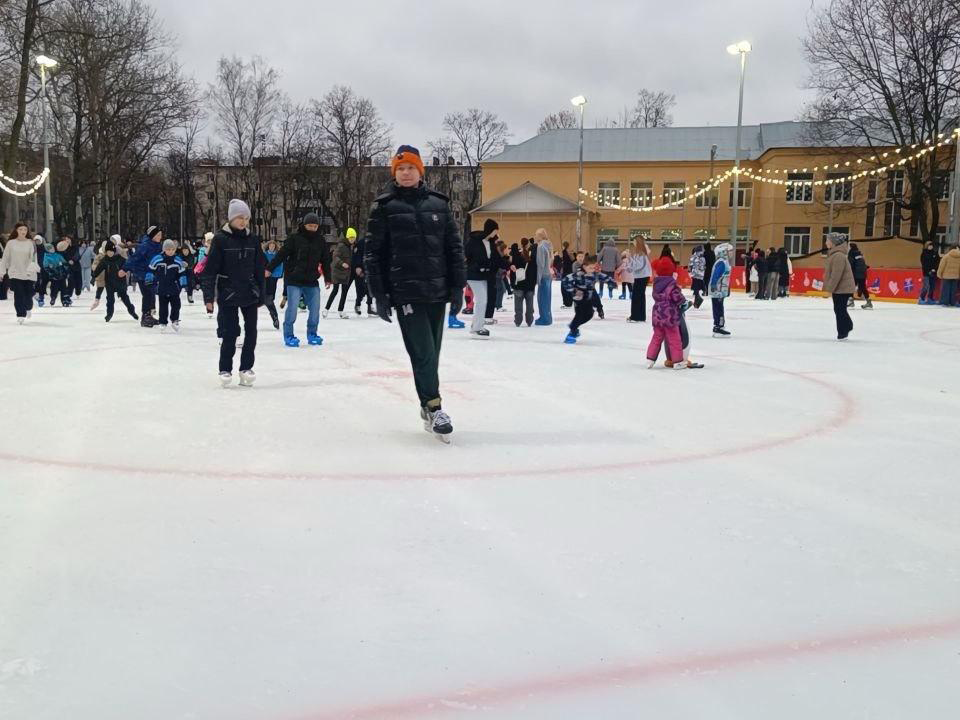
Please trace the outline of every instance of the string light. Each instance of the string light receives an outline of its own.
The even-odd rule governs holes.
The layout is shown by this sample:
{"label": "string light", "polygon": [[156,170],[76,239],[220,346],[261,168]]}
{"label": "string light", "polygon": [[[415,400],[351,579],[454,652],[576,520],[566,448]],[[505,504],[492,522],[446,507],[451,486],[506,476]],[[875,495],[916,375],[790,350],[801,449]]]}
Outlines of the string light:
{"label": "string light", "polygon": [[[20,181],[9,177],[0,172],[0,189],[9,194],[18,197],[26,197],[37,192],[47,179],[50,174],[50,168],[45,168],[39,175],[30,180]],[[26,187],[29,189],[23,190],[16,189]],[[16,187],[12,187],[6,183],[10,183]]]}

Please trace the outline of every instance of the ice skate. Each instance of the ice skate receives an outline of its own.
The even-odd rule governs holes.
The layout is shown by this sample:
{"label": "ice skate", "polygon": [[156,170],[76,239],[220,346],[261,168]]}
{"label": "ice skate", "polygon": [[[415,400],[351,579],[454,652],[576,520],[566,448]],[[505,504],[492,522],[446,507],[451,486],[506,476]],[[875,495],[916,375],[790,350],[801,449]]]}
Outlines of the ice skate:
{"label": "ice skate", "polygon": [[171,327],[174,333],[179,333],[180,327],[180,323],[179,321],[175,321],[171,323]]}
{"label": "ice skate", "polygon": [[98,307],[100,303],[100,299],[95,299],[90,308],[90,312],[95,311]]}
{"label": "ice skate", "polygon": [[113,313],[108,313],[105,317],[105,322],[109,323],[112,319],[113,315]]}
{"label": "ice skate", "polygon": [[356,316],[361,317],[362,317],[362,313],[361,309],[359,305],[358,304],[355,308],[354,313],[355,311]]}
{"label": "ice skate", "polygon": [[329,313],[328,310],[324,309],[321,314],[323,319],[327,319]]}
{"label": "ice skate", "polygon": [[465,324],[456,317],[451,315],[452,316],[448,316],[448,329],[461,329],[465,328]]}
{"label": "ice skate", "polygon": [[232,373],[228,372],[221,372],[218,377],[220,383],[223,388],[227,388],[232,384],[233,380]]}
{"label": "ice skate", "polygon": [[142,317],[141,322],[141,327],[147,328],[151,328],[158,324],[156,319],[154,319],[152,315],[148,313]]}
{"label": "ice skate", "polygon": [[655,368],[657,364],[657,360],[648,360],[648,363],[647,368],[649,369],[653,369]]}
{"label": "ice skate", "polygon": [[284,338],[284,343],[287,347],[294,348],[298,348],[300,345],[300,341],[297,337],[293,336],[289,336]]}
{"label": "ice skate", "polygon": [[17,324],[19,325],[23,325],[25,321],[25,318],[22,318],[18,317],[17,320]]}
{"label": "ice skate", "polygon": [[567,344],[572,345],[577,343],[578,335],[571,332],[572,333],[568,333],[564,341],[566,345]]}
{"label": "ice skate", "polygon": [[731,336],[731,333],[724,328],[720,327],[713,327],[713,337],[726,338]]}
{"label": "ice skate", "polygon": [[425,408],[421,408],[421,417],[423,421],[425,431],[432,434],[437,439],[446,444],[450,443],[453,430],[452,422],[447,414],[440,409],[434,411],[430,411]]}
{"label": "ice skate", "polygon": [[705,367],[703,364],[691,361],[687,361],[685,368],[689,369],[702,369]]}
{"label": "ice skate", "polygon": [[867,300],[865,304],[862,305],[862,309],[873,309],[873,305],[872,300]]}
{"label": "ice skate", "polygon": [[37,301],[38,307],[43,308],[45,304],[44,298],[40,297]]}
{"label": "ice skate", "polygon": [[308,344],[312,346],[319,346],[323,345],[324,341],[323,337],[316,335],[312,335],[308,334]]}
{"label": "ice skate", "polygon": [[471,336],[480,339],[488,339],[491,335],[489,331],[484,328],[477,331],[471,331]]}
{"label": "ice skate", "polygon": [[274,317],[273,319],[272,317],[272,322],[275,329],[279,329],[280,325],[278,317]]}
{"label": "ice skate", "polygon": [[166,334],[168,330],[168,325],[166,324],[161,324],[160,326],[160,330],[161,334]]}
{"label": "ice skate", "polygon": [[256,374],[252,369],[247,371],[241,371],[239,374],[239,385],[242,387],[252,387],[256,380]]}
{"label": "ice skate", "polygon": [[350,315],[346,312],[339,312],[339,317],[342,319],[350,319]]}

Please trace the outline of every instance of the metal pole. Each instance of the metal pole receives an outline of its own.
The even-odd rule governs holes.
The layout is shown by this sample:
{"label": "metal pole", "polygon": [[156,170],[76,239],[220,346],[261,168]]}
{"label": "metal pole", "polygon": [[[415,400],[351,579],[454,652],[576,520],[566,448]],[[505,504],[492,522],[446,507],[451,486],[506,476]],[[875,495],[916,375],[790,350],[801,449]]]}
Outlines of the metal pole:
{"label": "metal pole", "polygon": [[[708,242],[712,240],[713,236],[715,235],[714,230],[715,210],[712,197],[712,190],[707,194],[708,210],[707,237]],[[718,145],[714,144],[711,146],[710,159],[710,182],[712,182],[715,175],[715,161],[718,149]],[[719,192],[718,194],[718,205],[719,203]]]}
{"label": "metal pole", "polygon": [[[833,233],[834,213],[835,191],[835,186],[831,185],[826,186],[830,189],[829,217],[828,230],[828,234]],[[801,188],[803,187],[801,184]]]}
{"label": "metal pole", "polygon": [[734,264],[735,262],[738,232],[739,179],[741,154],[742,124],[746,52],[740,51],[741,64],[737,133],[734,176],[731,228],[731,242],[734,248]]}
{"label": "metal pole", "polygon": [[955,167],[953,175],[952,188],[950,206],[950,221],[949,242],[951,247],[957,246],[960,241],[960,198],[957,197],[960,192],[960,131],[957,131],[957,135],[954,141],[956,146]]}
{"label": "metal pole", "polygon": [[576,238],[577,242],[576,249],[579,251],[582,247],[582,216],[583,196],[581,191],[583,188],[583,159],[584,137],[584,106],[582,103],[579,108],[580,112],[579,156],[578,187],[578,210],[576,232]]}
{"label": "metal pole", "polygon": [[[41,64],[41,76],[42,92],[44,99],[42,106],[43,143],[44,169],[50,169],[49,153],[48,116],[47,108],[48,100],[46,90],[46,67]],[[46,238],[48,242],[54,242],[53,231],[53,209],[51,197],[51,190],[50,175],[49,172],[45,182],[45,194]]]}
{"label": "metal pole", "polygon": [[146,208],[147,222],[146,224],[149,229],[150,225],[150,202],[148,199],[146,202]]}

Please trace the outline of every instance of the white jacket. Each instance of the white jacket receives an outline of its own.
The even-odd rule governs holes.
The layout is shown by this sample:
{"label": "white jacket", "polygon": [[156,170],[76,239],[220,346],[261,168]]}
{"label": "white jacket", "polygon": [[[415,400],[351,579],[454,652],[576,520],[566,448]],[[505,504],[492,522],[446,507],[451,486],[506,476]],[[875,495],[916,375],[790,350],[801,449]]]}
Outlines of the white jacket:
{"label": "white jacket", "polygon": [[0,279],[6,274],[12,279],[20,280],[37,281],[36,267],[37,259],[36,247],[32,239],[21,240],[13,239],[8,241],[0,262]]}

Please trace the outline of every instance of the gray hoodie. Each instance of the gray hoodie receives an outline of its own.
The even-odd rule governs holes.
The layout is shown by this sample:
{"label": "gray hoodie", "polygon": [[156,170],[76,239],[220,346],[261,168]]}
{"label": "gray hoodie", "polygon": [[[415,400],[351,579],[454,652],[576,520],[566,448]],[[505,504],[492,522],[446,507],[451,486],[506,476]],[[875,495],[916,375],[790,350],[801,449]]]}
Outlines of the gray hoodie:
{"label": "gray hoodie", "polygon": [[539,243],[537,247],[537,268],[538,282],[546,279],[548,280],[552,279],[553,248],[549,240],[544,240]]}
{"label": "gray hoodie", "polygon": [[617,269],[620,259],[620,254],[613,240],[607,240],[604,246],[600,251],[598,255],[598,260],[600,264],[601,271],[611,276]]}

